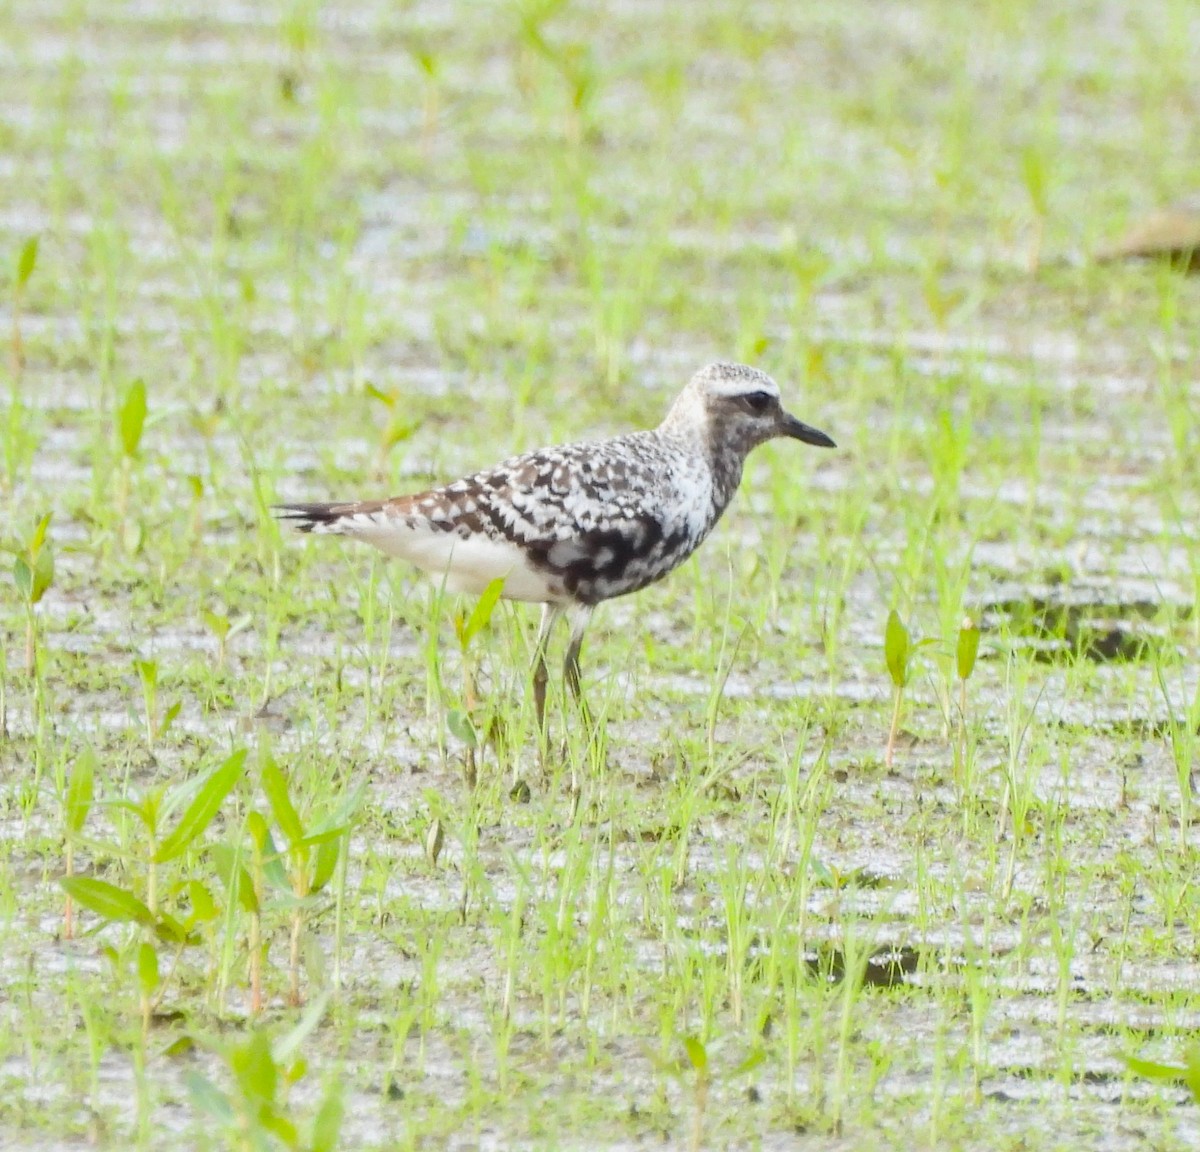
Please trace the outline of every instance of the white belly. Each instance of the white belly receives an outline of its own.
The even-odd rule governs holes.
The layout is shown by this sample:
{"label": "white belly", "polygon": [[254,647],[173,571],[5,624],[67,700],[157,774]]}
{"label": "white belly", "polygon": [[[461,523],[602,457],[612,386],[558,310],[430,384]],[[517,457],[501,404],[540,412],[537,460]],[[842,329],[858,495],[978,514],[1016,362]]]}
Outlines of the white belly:
{"label": "white belly", "polygon": [[461,538],[452,532],[422,531],[399,526],[390,529],[380,526],[377,531],[359,531],[356,535],[387,553],[405,560],[441,582],[451,591],[479,595],[495,579],[504,578],[503,598],[529,602],[561,601],[566,599],[562,589],[551,577],[530,565],[524,552],[515,545],[482,537]]}

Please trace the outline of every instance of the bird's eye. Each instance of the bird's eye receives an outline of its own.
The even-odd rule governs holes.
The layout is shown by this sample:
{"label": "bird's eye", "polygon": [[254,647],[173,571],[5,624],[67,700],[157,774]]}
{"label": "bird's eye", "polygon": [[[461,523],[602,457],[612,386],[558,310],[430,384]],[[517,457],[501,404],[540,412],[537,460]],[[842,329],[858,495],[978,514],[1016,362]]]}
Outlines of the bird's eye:
{"label": "bird's eye", "polygon": [[761,391],[746,394],[741,397],[742,404],[749,411],[758,414],[764,413],[772,405],[773,397],[769,394]]}

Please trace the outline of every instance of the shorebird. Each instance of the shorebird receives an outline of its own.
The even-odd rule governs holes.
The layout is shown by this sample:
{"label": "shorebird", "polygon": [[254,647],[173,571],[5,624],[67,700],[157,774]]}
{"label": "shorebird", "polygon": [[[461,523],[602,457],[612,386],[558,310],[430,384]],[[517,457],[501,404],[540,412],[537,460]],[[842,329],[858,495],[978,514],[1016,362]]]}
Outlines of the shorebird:
{"label": "shorebird", "polygon": [[783,410],[777,384],[762,371],[739,364],[713,363],[693,375],[657,429],[532,451],[439,488],[385,500],[278,505],[275,513],[303,532],[348,536],[370,544],[444,581],[448,590],[479,595],[496,578],[504,578],[502,597],[543,605],[531,672],[538,729],[544,738],[547,682],[545,652],[553,627],[564,613],[571,621],[563,668],[564,679],[586,719],[578,661],[585,631],[597,604],[638,591],[666,576],[691,555],[711,531],[737,490],[748,453],[768,440],[784,436],[822,447],[835,447],[833,439]]}

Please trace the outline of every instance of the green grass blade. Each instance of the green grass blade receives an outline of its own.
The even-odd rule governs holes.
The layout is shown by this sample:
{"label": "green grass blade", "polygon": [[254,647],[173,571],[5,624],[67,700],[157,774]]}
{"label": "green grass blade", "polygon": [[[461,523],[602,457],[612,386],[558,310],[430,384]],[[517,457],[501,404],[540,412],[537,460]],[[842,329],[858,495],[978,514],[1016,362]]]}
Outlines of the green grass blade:
{"label": "green grass blade", "polygon": [[64,804],[66,825],[69,833],[74,834],[81,830],[89,812],[94,796],[94,781],[95,755],[89,748],[79,756],[70,775]]}

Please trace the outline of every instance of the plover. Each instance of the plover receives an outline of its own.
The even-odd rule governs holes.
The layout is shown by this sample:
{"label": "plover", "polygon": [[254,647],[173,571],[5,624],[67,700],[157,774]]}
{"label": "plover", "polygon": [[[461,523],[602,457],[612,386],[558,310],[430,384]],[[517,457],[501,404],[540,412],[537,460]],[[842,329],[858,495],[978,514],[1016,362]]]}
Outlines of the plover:
{"label": "plover", "polygon": [[678,567],[705,539],[735,495],[749,451],[772,438],[787,437],[822,447],[835,447],[833,439],[783,410],[777,384],[762,371],[739,364],[713,363],[693,375],[657,429],[529,452],[439,488],[386,500],[279,505],[275,513],[304,532],[336,534],[364,541],[438,578],[452,591],[479,594],[496,578],[504,578],[503,597],[543,605],[532,671],[536,720],[544,736],[547,681],[544,650],[559,616],[568,615],[571,627],[562,674],[585,716],[579,659],[585,629],[598,603],[644,589]]}

